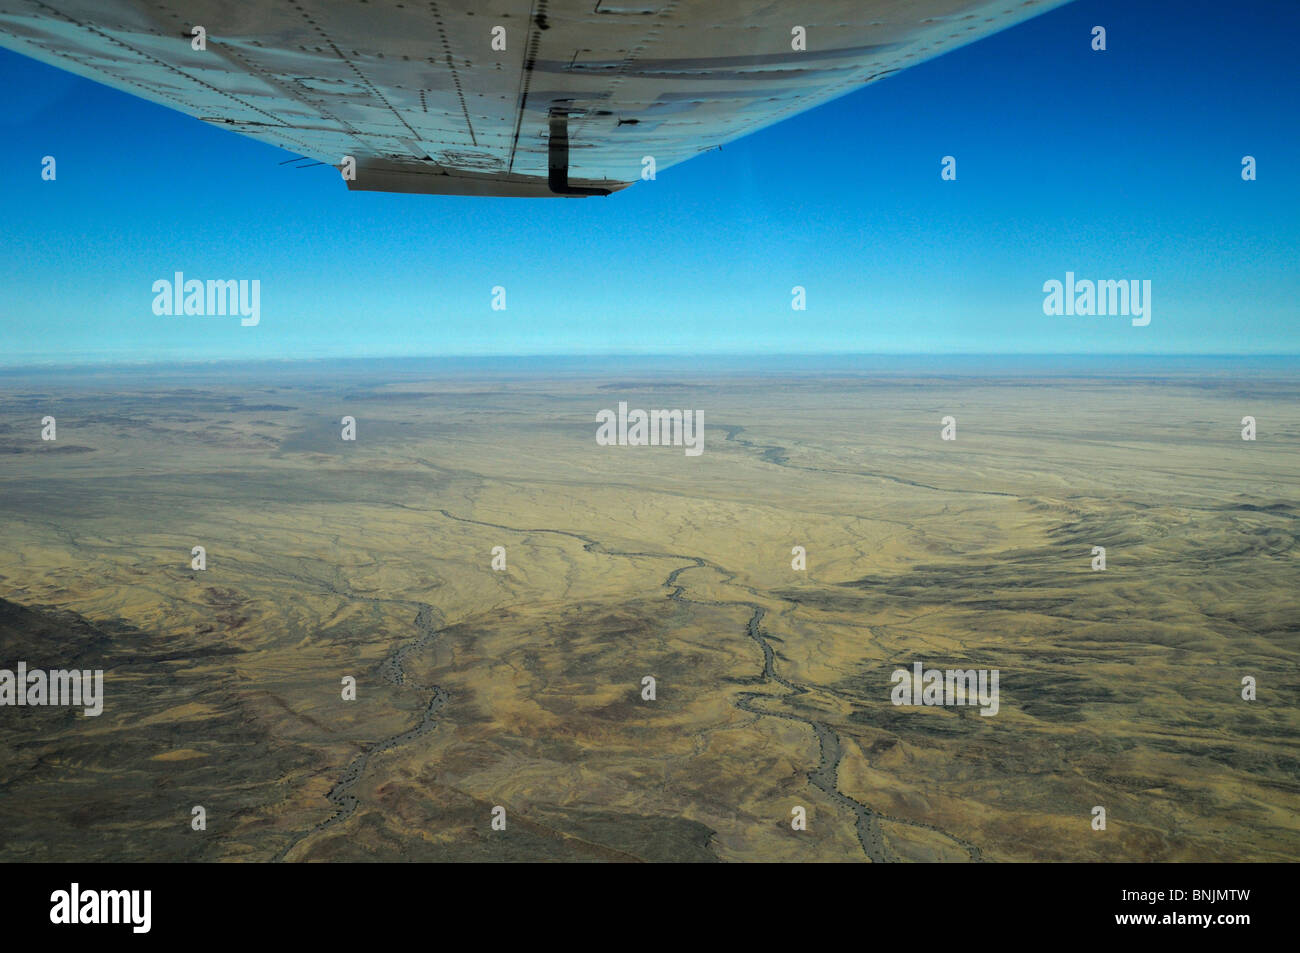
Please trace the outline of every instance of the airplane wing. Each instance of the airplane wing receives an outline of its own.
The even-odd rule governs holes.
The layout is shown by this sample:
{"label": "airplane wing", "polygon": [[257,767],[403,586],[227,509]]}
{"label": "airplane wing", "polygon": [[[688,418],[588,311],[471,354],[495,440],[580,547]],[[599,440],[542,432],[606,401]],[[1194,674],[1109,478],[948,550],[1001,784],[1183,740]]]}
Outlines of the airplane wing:
{"label": "airplane wing", "polygon": [[605,195],[679,162],[1059,5],[1067,0],[571,0],[268,0],[244,4],[215,0],[7,0],[0,7],[0,45],[212,123],[348,171],[347,156],[356,160],[349,188],[395,192],[506,196]]}

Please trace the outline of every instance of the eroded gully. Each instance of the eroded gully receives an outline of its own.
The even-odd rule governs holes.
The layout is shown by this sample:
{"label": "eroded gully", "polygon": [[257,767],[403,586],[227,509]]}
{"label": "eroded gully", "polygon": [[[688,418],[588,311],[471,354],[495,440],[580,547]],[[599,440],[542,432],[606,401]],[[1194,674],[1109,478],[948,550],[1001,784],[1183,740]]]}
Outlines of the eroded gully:
{"label": "eroded gully", "polygon": [[[885,843],[880,828],[881,820],[932,830],[952,840],[968,852],[973,860],[980,860],[979,848],[932,825],[884,815],[838,789],[838,768],[844,753],[839,733],[827,723],[801,714],[793,704],[790,711],[769,710],[761,704],[769,700],[785,703],[811,690],[782,676],[777,669],[775,651],[761,628],[767,610],[756,602],[689,599],[678,580],[682,573],[695,569],[708,569],[720,573],[729,584],[734,575],[702,558],[683,554],[616,550],[591,537],[576,532],[547,528],[522,528],[461,517],[441,508],[434,511],[449,520],[518,534],[550,534],[580,540],[585,551],[610,557],[670,559],[689,563],[673,570],[662,584],[670,590],[669,598],[680,604],[749,609],[746,636],[759,647],[763,662],[756,683],[779,686],[787,692],[783,698],[752,690],[737,695],[736,706],[756,716],[780,718],[808,726],[819,743],[819,764],[807,773],[808,780],[834,803],[854,816],[856,835],[862,852],[875,863],[898,860]],[[274,858],[281,861],[297,844],[345,820],[356,810],[360,800],[353,792],[374,755],[410,744],[437,726],[436,715],[447,702],[447,692],[435,684],[416,725],[380,741],[352,760],[326,796],[336,809],[335,814],[291,842]],[[396,685],[404,684],[403,660],[428,646],[442,630],[436,609],[418,602],[419,610],[415,619],[416,637],[393,651],[380,668],[387,680]],[[404,600],[364,600],[399,603]],[[416,511],[415,507],[391,504]]]}

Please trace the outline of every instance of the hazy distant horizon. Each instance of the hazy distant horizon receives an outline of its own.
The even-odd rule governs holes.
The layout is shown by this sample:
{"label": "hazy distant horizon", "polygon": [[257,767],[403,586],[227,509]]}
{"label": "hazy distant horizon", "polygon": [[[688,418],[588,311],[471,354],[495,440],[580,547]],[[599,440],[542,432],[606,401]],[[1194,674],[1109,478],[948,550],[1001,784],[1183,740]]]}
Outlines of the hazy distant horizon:
{"label": "hazy distant horizon", "polygon": [[741,376],[746,374],[918,376],[1037,376],[1122,377],[1157,374],[1174,377],[1220,370],[1237,374],[1293,376],[1300,372],[1300,354],[1099,354],[1041,353],[1035,354],[833,353],[713,353],[691,354],[499,354],[240,359],[218,358],[202,361],[107,361],[0,364],[0,381],[76,374],[100,378],[117,376],[196,377],[214,373],[260,376],[326,371],[350,377],[372,379],[377,372],[409,380],[441,375],[469,378],[511,376],[544,377],[564,376],[599,377],[631,373],[660,373]]}

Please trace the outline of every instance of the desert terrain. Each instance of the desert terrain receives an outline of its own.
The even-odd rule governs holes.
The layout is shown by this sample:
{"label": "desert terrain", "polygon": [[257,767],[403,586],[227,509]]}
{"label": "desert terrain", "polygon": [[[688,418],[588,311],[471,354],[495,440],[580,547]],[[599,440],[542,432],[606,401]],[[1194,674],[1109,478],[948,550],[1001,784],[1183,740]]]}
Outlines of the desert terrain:
{"label": "desert terrain", "polygon": [[[7,372],[0,379],[0,668],[103,669],[104,712],[95,718],[65,707],[0,707],[0,859],[14,860],[383,861],[1291,861],[1300,859],[1300,479],[1300,375],[1212,365],[1161,372],[864,372],[760,369],[467,367],[364,362]],[[701,411],[705,452],[689,457],[680,446],[598,446],[596,413],[619,405]],[[890,673],[914,666],[998,671],[1000,708],[894,705]],[[1259,421],[1256,441],[1240,437],[1245,415]],[[57,439],[40,439],[44,416],[57,419]],[[956,440],[941,439],[943,417],[955,418]],[[191,568],[193,546],[205,547],[206,569]],[[355,441],[341,439],[343,417],[355,418]],[[1106,548],[1106,570],[1093,570],[1093,547]]]}

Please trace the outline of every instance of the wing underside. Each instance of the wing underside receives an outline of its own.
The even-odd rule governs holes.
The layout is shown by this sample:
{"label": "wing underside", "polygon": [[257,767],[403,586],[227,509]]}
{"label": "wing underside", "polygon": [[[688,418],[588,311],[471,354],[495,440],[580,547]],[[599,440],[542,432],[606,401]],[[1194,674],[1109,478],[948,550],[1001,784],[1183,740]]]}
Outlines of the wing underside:
{"label": "wing underside", "polygon": [[[264,0],[243,6],[209,0],[0,0],[0,45],[315,160],[342,167],[346,155],[356,159],[355,189],[421,193],[531,196],[608,194],[640,178],[650,156],[657,171],[1058,5],[1066,0],[812,0],[796,4],[759,0],[410,0]],[[194,49],[196,27],[202,27],[205,49]]]}

